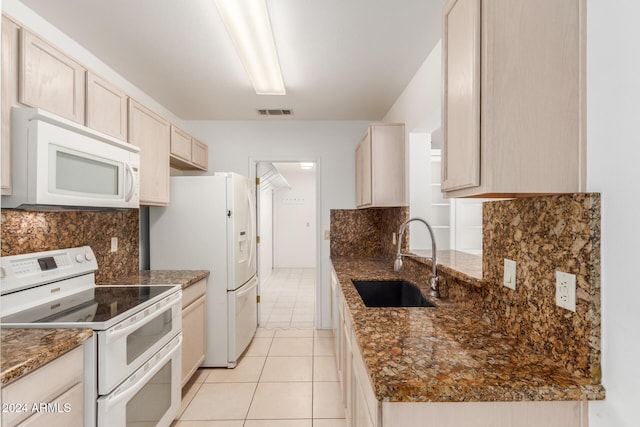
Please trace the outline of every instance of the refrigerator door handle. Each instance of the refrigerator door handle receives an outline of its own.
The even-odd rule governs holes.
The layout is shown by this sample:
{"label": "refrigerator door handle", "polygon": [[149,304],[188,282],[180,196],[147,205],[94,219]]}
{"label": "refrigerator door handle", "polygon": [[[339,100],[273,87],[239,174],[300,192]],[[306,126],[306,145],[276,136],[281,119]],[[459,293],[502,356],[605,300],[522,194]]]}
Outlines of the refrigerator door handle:
{"label": "refrigerator door handle", "polygon": [[251,266],[254,253],[254,245],[256,244],[255,221],[255,215],[251,189],[248,187],[247,196],[249,207],[249,212],[250,230],[251,230],[249,242],[249,255],[248,260],[249,266]]}

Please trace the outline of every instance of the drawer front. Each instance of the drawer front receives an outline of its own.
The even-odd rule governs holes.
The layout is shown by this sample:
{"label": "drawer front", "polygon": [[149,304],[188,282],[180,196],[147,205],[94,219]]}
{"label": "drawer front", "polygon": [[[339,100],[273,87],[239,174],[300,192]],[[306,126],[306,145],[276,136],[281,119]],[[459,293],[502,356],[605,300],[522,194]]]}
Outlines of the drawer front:
{"label": "drawer front", "polygon": [[[32,411],[32,403],[45,403],[52,402],[57,398],[83,381],[84,360],[83,347],[80,346],[3,388],[1,392],[3,404],[26,404],[26,411],[11,411],[2,413],[2,425],[6,426],[15,425],[37,412]],[[43,388],[43,384],[48,385]]]}
{"label": "drawer front", "polygon": [[84,407],[83,382],[76,385],[49,404],[46,410],[36,413],[18,425],[20,427],[59,427],[78,426],[83,425]]}
{"label": "drawer front", "polygon": [[207,279],[203,279],[183,289],[182,292],[182,307],[183,309],[205,294],[206,290],[206,285]]}

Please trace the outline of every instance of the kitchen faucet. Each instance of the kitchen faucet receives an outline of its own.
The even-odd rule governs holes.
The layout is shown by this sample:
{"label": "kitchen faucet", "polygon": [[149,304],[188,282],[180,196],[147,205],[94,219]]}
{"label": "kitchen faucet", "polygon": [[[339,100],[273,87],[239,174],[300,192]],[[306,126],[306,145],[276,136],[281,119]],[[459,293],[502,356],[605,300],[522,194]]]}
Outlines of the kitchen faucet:
{"label": "kitchen faucet", "polygon": [[409,223],[413,221],[418,221],[424,224],[428,229],[432,243],[432,275],[430,281],[430,295],[435,298],[439,298],[439,279],[437,275],[436,246],[435,236],[431,227],[427,222],[427,221],[421,218],[415,217],[416,218],[411,218],[406,221],[400,226],[399,233],[398,246],[396,258],[394,262],[394,271],[398,272],[402,270],[403,263],[402,258],[404,256],[411,256],[408,254],[402,254],[401,251],[403,234]]}

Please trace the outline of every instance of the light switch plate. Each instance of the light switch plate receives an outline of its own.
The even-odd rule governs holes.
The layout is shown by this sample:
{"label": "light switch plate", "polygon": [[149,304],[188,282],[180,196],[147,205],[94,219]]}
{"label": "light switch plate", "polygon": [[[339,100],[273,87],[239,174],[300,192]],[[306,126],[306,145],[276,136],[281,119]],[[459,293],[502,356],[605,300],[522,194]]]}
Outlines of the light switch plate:
{"label": "light switch plate", "polygon": [[576,275],[558,271],[555,272],[556,279],[556,305],[574,312],[576,311]]}
{"label": "light switch plate", "polygon": [[111,240],[111,244],[110,251],[113,252],[117,252],[118,250],[118,238],[116,237],[112,237]]}
{"label": "light switch plate", "polygon": [[511,289],[516,290],[516,273],[517,265],[515,261],[507,259],[504,259],[504,268],[503,285]]}

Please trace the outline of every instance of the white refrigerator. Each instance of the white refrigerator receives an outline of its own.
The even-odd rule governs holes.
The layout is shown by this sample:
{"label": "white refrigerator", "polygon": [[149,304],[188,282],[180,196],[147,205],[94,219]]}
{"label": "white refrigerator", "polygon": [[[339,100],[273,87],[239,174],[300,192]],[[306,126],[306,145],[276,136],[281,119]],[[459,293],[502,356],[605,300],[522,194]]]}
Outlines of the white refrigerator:
{"label": "white refrigerator", "polygon": [[251,342],[257,327],[256,230],[254,187],[248,178],[232,173],[216,173],[212,176],[171,176],[170,203],[167,207],[151,207],[149,211],[150,231],[150,269],[210,270],[206,293],[206,355],[203,367],[235,367],[239,357]]}

